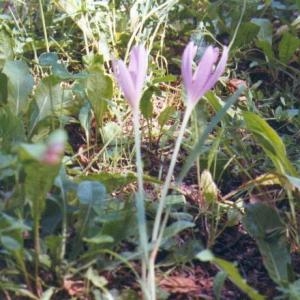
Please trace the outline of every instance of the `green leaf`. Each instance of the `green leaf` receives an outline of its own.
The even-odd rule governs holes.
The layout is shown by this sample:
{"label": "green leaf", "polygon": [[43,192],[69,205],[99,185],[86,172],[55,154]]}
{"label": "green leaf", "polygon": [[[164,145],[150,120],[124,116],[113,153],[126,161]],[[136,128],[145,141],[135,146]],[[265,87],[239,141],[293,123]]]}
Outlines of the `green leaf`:
{"label": "green leaf", "polygon": [[166,196],[165,205],[169,207],[173,207],[175,205],[181,205],[181,206],[185,204],[186,202],[185,196],[183,195],[178,195],[172,194],[174,195],[170,195]]}
{"label": "green leaf", "polygon": [[98,272],[90,267],[87,271],[85,275],[86,279],[87,279],[96,287],[103,289],[104,286],[108,283],[104,276],[99,276]]}
{"label": "green leaf", "polygon": [[177,80],[177,77],[171,74],[166,75],[161,77],[156,77],[152,80],[152,84],[161,83],[166,83],[173,82]]}
{"label": "green leaf", "polygon": [[51,66],[53,75],[63,80],[69,80],[73,79],[73,80],[82,78],[86,78],[86,75],[82,73],[73,74],[68,71],[66,66],[58,61],[59,59],[57,53],[53,52],[42,53],[39,58],[39,62],[41,66]]}
{"label": "green leaf", "polygon": [[261,295],[254,289],[250,286],[247,283],[240,274],[236,266],[232,263],[222,259],[218,258],[215,257],[210,250],[204,250],[199,253],[198,253],[196,257],[200,260],[205,262],[209,261],[216,265],[227,274],[228,278],[241,290],[251,299],[254,300],[261,300],[265,299],[265,297]]}
{"label": "green leaf", "polygon": [[12,60],[14,56],[13,49],[13,40],[6,31],[2,29],[1,31],[0,29],[0,68],[1,70],[4,65],[5,61],[10,60]]}
{"label": "green leaf", "polygon": [[124,207],[120,208],[114,208],[114,210],[107,211],[107,210],[103,213],[103,208],[100,213],[98,210],[99,215],[102,211],[102,215],[98,218],[100,222],[103,222],[102,233],[104,235],[112,237],[114,241],[114,245],[117,245],[121,241],[125,239],[129,236],[135,236],[137,239],[137,232],[138,232],[135,215],[134,207],[132,202],[127,202]]}
{"label": "green leaf", "polygon": [[49,76],[41,80],[35,91],[35,98],[37,106],[38,106],[39,112],[32,125],[34,128],[36,124],[48,116],[53,116],[67,106],[70,106],[72,102],[72,93],[68,90],[64,90],[61,86],[60,82],[53,76]]}
{"label": "green leaf", "polygon": [[250,130],[260,146],[261,146],[267,155],[272,161],[276,168],[279,173],[283,175],[286,174],[293,175],[298,174],[287,157],[286,150],[284,144],[281,139],[276,132],[266,121],[256,114],[252,112],[243,112],[243,115],[247,129]]}
{"label": "green leaf", "polygon": [[90,133],[92,118],[91,107],[90,103],[86,101],[82,107],[81,107],[78,118],[79,118],[80,124],[82,127],[84,129],[87,140],[89,142]]}
{"label": "green leaf", "polygon": [[225,281],[227,277],[227,273],[224,271],[222,270],[218,272],[214,278],[213,285],[213,290],[215,297],[216,300],[220,300],[221,298],[221,292],[224,285]]}
{"label": "green leaf", "polygon": [[175,236],[182,231],[186,229],[191,228],[195,226],[195,223],[186,221],[177,221],[166,227],[166,229],[164,231],[163,237],[165,240],[171,238]]}
{"label": "green leaf", "polygon": [[2,73],[0,73],[0,103],[3,104],[1,103],[6,103],[7,101],[8,93],[8,89],[7,84],[8,86],[8,80],[6,75]]}
{"label": "green leaf", "polygon": [[284,63],[288,63],[291,58],[300,45],[300,39],[293,35],[288,32],[285,32],[279,44],[279,57],[280,61]]}
{"label": "green leaf", "polygon": [[15,239],[10,236],[6,236],[2,235],[0,241],[1,239],[1,243],[4,247],[5,248],[10,251],[16,251],[21,249],[21,246],[19,242]]}
{"label": "green leaf", "polygon": [[260,27],[252,22],[244,22],[246,23],[242,23],[240,27],[233,45],[233,47],[237,48],[241,48],[246,46],[250,43],[252,43],[255,38],[260,30]]}
{"label": "green leaf", "polygon": [[256,241],[263,259],[263,262],[271,279],[281,286],[285,286],[291,279],[292,274],[291,271],[291,259],[285,234],[286,228],[277,211],[273,208],[262,203],[257,203],[246,206],[246,213],[243,219],[244,226],[248,232]]}
{"label": "green leaf", "polygon": [[113,92],[113,84],[111,78],[105,74],[102,67],[97,65],[95,65],[89,68],[89,75],[87,79],[87,95],[90,102],[94,111],[95,116],[98,126],[102,126],[102,123],[104,115],[107,110],[108,105],[108,101],[112,98]]}
{"label": "green leaf", "polygon": [[106,194],[106,190],[104,185],[98,182],[94,181],[83,181],[79,183],[77,191],[77,196],[81,204],[90,205],[97,205],[101,204],[105,200]]}
{"label": "green leaf", "polygon": [[3,68],[2,72],[7,76],[8,80],[8,97],[7,97],[9,105],[12,111],[18,116],[21,112],[24,112],[27,107],[28,103],[28,97],[32,90],[34,83],[33,77],[30,73],[28,66],[22,61],[6,61]]}
{"label": "green leaf", "polygon": [[42,53],[39,57],[39,63],[41,66],[45,66],[52,65],[50,66],[56,65],[59,58],[58,57],[57,53],[53,52],[45,52],[47,53]]}
{"label": "green leaf", "polygon": [[150,87],[144,92],[140,102],[140,109],[143,116],[148,120],[149,120],[152,118],[153,114],[153,105],[151,99],[155,90],[153,89],[155,88]]}
{"label": "green leaf", "polygon": [[48,164],[43,161],[43,156],[51,147],[65,143],[66,139],[66,133],[62,130],[57,130],[49,136],[47,143],[43,144],[21,144],[19,148],[19,157],[23,165],[26,176],[25,179],[25,189],[26,199],[30,202],[32,215],[36,223],[40,221],[41,216],[44,210],[46,201],[46,196],[53,184],[60,167],[60,164]]}
{"label": "green leaf", "polygon": [[21,119],[16,116],[16,115],[12,113],[9,107],[5,107],[1,108],[0,106],[0,138],[1,142],[0,144],[3,150],[9,150],[11,146],[12,145],[22,141],[24,141],[25,137],[24,126]]}
{"label": "green leaf", "polygon": [[158,122],[161,127],[162,127],[170,120],[172,116],[175,113],[176,109],[172,106],[168,106],[170,107],[166,107],[160,114],[158,118]]}
{"label": "green leaf", "polygon": [[113,237],[109,236],[110,235],[105,235],[101,233],[98,233],[98,234],[92,237],[88,238],[83,238],[84,241],[88,243],[97,244],[109,243],[113,243],[114,241]]}
{"label": "green leaf", "polygon": [[260,27],[260,29],[257,36],[259,40],[264,41],[272,45],[272,33],[273,27],[272,29],[272,24],[269,19],[261,18],[254,18],[250,21]]}
{"label": "green leaf", "polygon": [[262,40],[258,40],[257,42],[256,40],[256,46],[262,50],[263,50],[264,53],[266,57],[269,61],[273,59],[274,58],[274,54],[271,44],[270,44],[266,41]]}

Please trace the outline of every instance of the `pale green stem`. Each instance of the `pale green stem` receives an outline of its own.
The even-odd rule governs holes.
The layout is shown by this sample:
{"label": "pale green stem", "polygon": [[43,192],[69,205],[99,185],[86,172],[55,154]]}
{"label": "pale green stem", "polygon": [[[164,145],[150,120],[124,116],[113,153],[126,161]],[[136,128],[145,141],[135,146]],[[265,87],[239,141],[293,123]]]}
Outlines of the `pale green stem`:
{"label": "pale green stem", "polygon": [[39,2],[41,17],[42,23],[44,36],[45,40],[46,51],[48,52],[50,51],[48,39],[46,26],[44,14],[43,9],[42,0],[39,0]]}
{"label": "pale green stem", "polygon": [[152,233],[152,238],[153,248],[151,252],[149,263],[148,284],[149,289],[152,296],[152,300],[156,299],[155,269],[155,262],[161,241],[163,238],[163,233],[167,223],[169,213],[168,211],[162,221],[162,216],[165,206],[166,198],[171,182],[177,158],[180,148],[185,131],[187,125],[194,106],[190,104],[186,109],[184,116],[177,139],[176,138],[175,148],[171,160],[167,175],[162,190],[161,196],[159,202]]}
{"label": "pale green stem", "polygon": [[175,148],[173,153],[168,171],[162,190],[161,196],[159,202],[157,211],[155,219],[154,226],[152,234],[152,242],[156,242],[158,236],[161,223],[162,214],[165,206],[166,197],[169,189],[177,158],[185,131],[188,122],[193,108],[195,106],[191,105],[186,108],[186,110],[184,116],[177,139],[175,144]]}
{"label": "pale green stem", "polygon": [[148,250],[148,238],[146,222],[146,214],[144,202],[143,174],[142,158],[141,153],[141,142],[139,124],[139,109],[133,109],[133,120],[135,141],[136,163],[137,170],[137,174],[138,190],[135,197],[137,212],[138,227],[139,231],[140,245],[142,253],[142,260],[141,258],[142,266],[142,279],[144,287],[145,298],[149,299],[149,295],[147,295],[147,290],[146,286],[147,278],[147,268],[149,259]]}

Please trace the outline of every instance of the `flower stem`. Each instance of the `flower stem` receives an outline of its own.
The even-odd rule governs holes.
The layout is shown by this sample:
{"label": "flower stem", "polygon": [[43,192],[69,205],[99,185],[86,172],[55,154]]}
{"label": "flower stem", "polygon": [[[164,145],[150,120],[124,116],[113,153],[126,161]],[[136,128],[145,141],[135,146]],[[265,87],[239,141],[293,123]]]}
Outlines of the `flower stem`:
{"label": "flower stem", "polygon": [[180,148],[185,131],[188,121],[192,112],[193,106],[191,105],[186,108],[184,116],[177,139],[175,144],[175,148],[173,153],[167,175],[162,190],[161,196],[159,202],[152,233],[152,244],[153,246],[149,260],[148,286],[150,290],[150,294],[154,296],[154,300],[156,295],[155,274],[155,262],[161,241],[163,238],[163,233],[166,226],[169,214],[169,211],[166,212],[165,216],[162,221],[162,217],[165,206],[166,198],[176,163],[177,158]]}
{"label": "flower stem", "polygon": [[163,186],[161,195],[155,219],[154,226],[152,234],[152,242],[155,242],[157,240],[161,223],[162,215],[165,205],[166,198],[171,181],[175,166],[180,147],[186,127],[192,111],[193,107],[194,106],[188,106],[186,109],[184,116],[177,139],[175,144],[175,148],[173,153],[167,175]]}
{"label": "flower stem", "polygon": [[137,217],[139,233],[140,242],[140,246],[142,253],[142,260],[141,258],[142,266],[142,281],[144,288],[145,298],[149,297],[147,289],[147,270],[149,258],[148,251],[148,236],[146,222],[146,214],[144,202],[143,174],[142,160],[141,151],[141,142],[139,124],[139,113],[138,109],[134,109],[133,114],[134,134],[135,138],[136,158],[137,174],[138,190],[135,196],[136,205],[137,211]]}

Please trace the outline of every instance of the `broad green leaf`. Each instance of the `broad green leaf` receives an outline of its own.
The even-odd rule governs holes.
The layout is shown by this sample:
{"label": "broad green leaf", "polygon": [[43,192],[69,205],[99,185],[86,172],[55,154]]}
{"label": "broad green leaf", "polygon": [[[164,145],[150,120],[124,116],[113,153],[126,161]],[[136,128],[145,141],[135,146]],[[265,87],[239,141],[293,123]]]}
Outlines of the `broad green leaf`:
{"label": "broad green leaf", "polygon": [[2,235],[0,239],[1,241],[1,243],[4,247],[5,248],[10,251],[16,251],[20,249],[22,247],[18,241],[10,236],[8,236]]}
{"label": "broad green leaf", "polygon": [[48,52],[46,53],[42,53],[39,57],[39,63],[41,66],[45,66],[52,65],[50,66],[56,65],[59,58],[58,57],[57,53],[53,52]]}
{"label": "broad green leaf", "polygon": [[250,130],[258,143],[263,149],[267,155],[272,161],[277,170],[281,174],[286,174],[293,175],[297,174],[296,171],[287,157],[286,149],[281,139],[276,132],[266,121],[256,114],[252,112],[243,112],[243,115],[247,129]]}
{"label": "broad green leaf", "polygon": [[2,72],[7,76],[8,80],[8,98],[7,96],[9,106],[14,113],[18,115],[22,112],[24,112],[27,107],[28,103],[28,97],[32,90],[34,83],[33,77],[30,73],[28,66],[22,61],[6,61],[3,68]]}
{"label": "broad green leaf", "polygon": [[165,228],[163,236],[163,239],[167,240],[168,239],[176,236],[177,234],[186,229],[191,228],[195,226],[195,223],[186,221],[177,221]]}
{"label": "broad green leaf", "polygon": [[138,232],[135,215],[135,211],[132,202],[127,202],[123,208],[118,208],[113,211],[106,211],[104,215],[99,217],[99,222],[103,221],[102,234],[108,236],[112,237],[114,241],[114,245],[117,245],[121,241],[125,239],[129,236],[135,236],[137,239],[137,232]]}
{"label": "broad green leaf", "polygon": [[73,74],[68,71],[66,66],[58,61],[59,59],[57,53],[53,52],[42,53],[39,58],[39,62],[41,66],[51,66],[53,75],[63,80],[73,80],[82,78],[86,78],[86,75],[82,73]]}
{"label": "broad green leaf", "polygon": [[252,22],[244,22],[246,23],[242,23],[239,29],[233,45],[233,47],[238,48],[240,48],[246,46],[250,43],[252,43],[255,38],[260,30],[260,27]]}
{"label": "broad green leaf", "polygon": [[196,258],[197,258],[202,261],[207,262],[211,262],[216,265],[227,274],[228,278],[241,290],[251,299],[254,300],[262,300],[266,298],[260,294],[254,289],[250,286],[249,286],[245,280],[240,274],[235,264],[225,260],[215,257],[211,251],[209,250],[204,250],[197,254]]}
{"label": "broad green leaf", "polygon": [[112,98],[113,90],[113,86],[111,78],[105,74],[102,67],[97,65],[95,65],[89,68],[89,75],[87,79],[87,95],[90,102],[94,111],[95,116],[98,126],[102,126],[102,123],[104,115],[107,110],[108,105],[108,101]]}
{"label": "broad green leaf", "polygon": [[290,280],[292,275],[291,268],[291,259],[285,234],[286,228],[277,211],[273,208],[262,203],[257,203],[255,204],[251,204],[246,207],[246,213],[243,219],[243,224],[248,232],[256,241],[263,259],[263,262],[267,270],[270,277],[280,286],[285,286]]}
{"label": "broad green leaf", "polygon": [[288,63],[291,58],[300,45],[300,39],[288,32],[285,32],[283,35],[281,40],[279,44],[279,57],[280,61],[284,63]]}
{"label": "broad green leaf", "polygon": [[41,81],[37,87],[35,93],[35,98],[37,106],[38,106],[39,112],[35,120],[34,119],[33,128],[40,121],[49,116],[54,116],[58,113],[62,113],[62,111],[66,106],[70,106],[72,102],[72,96],[70,90],[64,90],[61,86],[60,82],[53,76],[49,76],[41,80]]}
{"label": "broad green leaf", "polygon": [[0,143],[2,150],[9,150],[11,146],[11,145],[24,141],[25,137],[24,126],[21,119],[17,117],[14,113],[11,112],[10,108],[6,106],[7,107],[0,108]]}
{"label": "broad green leaf", "polygon": [[14,56],[13,49],[13,40],[5,30],[1,29],[0,32],[0,68],[1,70],[4,65],[5,61],[10,60],[12,60]]}
{"label": "broad green leaf", "polygon": [[272,42],[272,33],[273,27],[272,29],[272,24],[269,19],[261,18],[254,18],[250,21],[260,27],[260,29],[257,36],[259,40],[264,41],[270,44],[271,46]]}
{"label": "broad green leaf", "polygon": [[102,203],[105,199],[106,195],[106,191],[105,187],[102,183],[94,181],[83,181],[79,183],[77,191],[77,196],[81,204],[90,205],[98,205]]}
{"label": "broad green leaf", "polygon": [[257,40],[256,42],[256,46],[262,50],[263,50],[264,53],[267,59],[270,61],[274,58],[274,54],[271,44],[270,45],[267,41],[263,40]]}
{"label": "broad green leaf", "polygon": [[154,91],[154,88],[150,87],[143,93],[140,103],[140,108],[141,112],[145,119],[150,120],[153,116],[153,105],[151,99],[153,95]]}
{"label": "broad green leaf", "polygon": [[160,114],[158,118],[158,122],[161,127],[162,127],[170,120],[172,116],[175,112],[176,111],[174,107],[170,106],[168,107],[166,107]]}

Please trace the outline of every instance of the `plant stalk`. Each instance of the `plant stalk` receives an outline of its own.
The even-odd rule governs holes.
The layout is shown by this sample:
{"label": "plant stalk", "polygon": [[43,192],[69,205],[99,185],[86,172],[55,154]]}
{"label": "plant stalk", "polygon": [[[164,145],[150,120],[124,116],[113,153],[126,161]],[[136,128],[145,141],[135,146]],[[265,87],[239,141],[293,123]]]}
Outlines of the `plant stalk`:
{"label": "plant stalk", "polygon": [[194,106],[191,105],[186,108],[183,119],[178,136],[176,140],[175,147],[171,160],[167,175],[163,186],[161,195],[158,206],[157,212],[155,218],[154,225],[152,233],[152,240],[153,248],[151,252],[149,263],[148,284],[150,290],[152,295],[156,296],[155,273],[155,262],[159,247],[163,238],[163,233],[167,223],[169,211],[167,211],[163,220],[162,219],[163,212],[165,208],[166,197],[170,186],[177,158],[186,128]]}
{"label": "plant stalk", "polygon": [[44,13],[43,9],[42,0],[39,0],[39,4],[41,17],[42,22],[43,30],[45,41],[46,51],[49,52],[50,52],[49,42],[48,41],[47,30],[46,26]]}
{"label": "plant stalk", "polygon": [[149,259],[148,250],[148,236],[146,222],[146,214],[144,200],[143,175],[143,171],[141,151],[141,141],[139,123],[139,109],[133,109],[133,122],[134,128],[135,146],[136,156],[137,176],[138,190],[135,195],[135,199],[137,211],[137,216],[138,226],[139,232],[140,246],[142,253],[141,263],[142,265],[142,283],[145,299],[153,299],[149,293],[147,286],[147,272]]}

